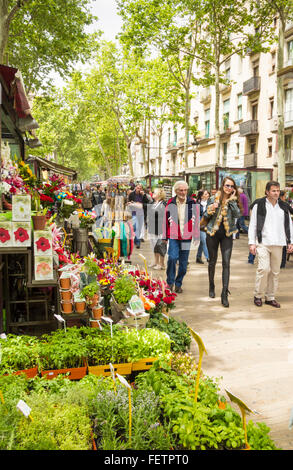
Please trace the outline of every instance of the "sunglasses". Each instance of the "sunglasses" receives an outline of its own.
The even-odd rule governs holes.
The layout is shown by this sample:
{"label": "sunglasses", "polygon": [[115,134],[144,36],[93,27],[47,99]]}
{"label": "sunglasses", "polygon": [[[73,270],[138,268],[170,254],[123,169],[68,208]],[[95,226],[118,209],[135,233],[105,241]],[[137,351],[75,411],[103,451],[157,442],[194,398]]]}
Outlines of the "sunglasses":
{"label": "sunglasses", "polygon": [[226,184],[224,186],[227,188],[232,188],[233,190],[234,186],[235,185],[230,185]]}

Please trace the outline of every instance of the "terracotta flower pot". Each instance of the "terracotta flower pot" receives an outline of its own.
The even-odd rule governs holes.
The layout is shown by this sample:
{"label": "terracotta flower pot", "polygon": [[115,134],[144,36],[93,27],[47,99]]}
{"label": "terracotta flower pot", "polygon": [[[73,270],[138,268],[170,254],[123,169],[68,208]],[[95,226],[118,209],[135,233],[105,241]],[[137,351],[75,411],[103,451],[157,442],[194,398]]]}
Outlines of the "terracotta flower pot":
{"label": "terracotta flower pot", "polygon": [[71,282],[70,278],[60,278],[60,285],[62,289],[69,290],[71,286]]}
{"label": "terracotta flower pot", "polygon": [[99,294],[95,294],[94,296],[90,298],[88,297],[87,299],[88,303],[92,308],[96,306],[99,300]]}
{"label": "terracotta flower pot", "polygon": [[44,230],[46,225],[46,215],[34,215],[36,216],[32,216],[32,218],[34,230]]}
{"label": "terracotta flower pot", "polygon": [[100,319],[103,315],[103,307],[97,306],[99,307],[93,307],[92,310],[92,315],[93,319]]}
{"label": "terracotta flower pot", "polygon": [[62,291],[61,292],[61,296],[62,300],[65,300],[70,301],[72,298],[72,292],[69,290],[64,290]]}
{"label": "terracotta flower pot", "polygon": [[79,313],[83,313],[85,311],[86,307],[86,302],[84,301],[78,301],[76,302],[75,303],[75,311]]}
{"label": "terracotta flower pot", "polygon": [[63,301],[61,302],[62,306],[62,309],[63,313],[69,314],[72,313],[73,309],[73,305],[72,302],[67,301]]}

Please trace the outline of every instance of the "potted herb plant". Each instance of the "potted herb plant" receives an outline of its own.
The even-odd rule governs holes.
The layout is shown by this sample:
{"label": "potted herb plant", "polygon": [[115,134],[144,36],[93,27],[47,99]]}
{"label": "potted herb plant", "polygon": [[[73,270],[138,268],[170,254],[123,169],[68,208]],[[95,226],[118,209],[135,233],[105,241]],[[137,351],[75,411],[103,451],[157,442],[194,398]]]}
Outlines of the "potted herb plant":
{"label": "potted herb plant", "polygon": [[135,281],[133,277],[129,275],[123,275],[116,278],[112,291],[112,294],[110,302],[112,317],[115,322],[120,320],[123,316],[123,312],[126,308],[127,304],[132,297],[137,294],[137,287]]}
{"label": "potted herb plant", "polygon": [[46,226],[46,215],[48,210],[47,206],[46,208],[35,211],[31,214],[33,214],[32,216],[33,226],[34,230],[44,230]]}
{"label": "potted herb plant", "polygon": [[92,307],[96,306],[99,300],[99,296],[100,288],[99,284],[96,282],[91,282],[91,283],[87,285],[81,290],[81,294],[86,300],[87,304],[91,307]]}

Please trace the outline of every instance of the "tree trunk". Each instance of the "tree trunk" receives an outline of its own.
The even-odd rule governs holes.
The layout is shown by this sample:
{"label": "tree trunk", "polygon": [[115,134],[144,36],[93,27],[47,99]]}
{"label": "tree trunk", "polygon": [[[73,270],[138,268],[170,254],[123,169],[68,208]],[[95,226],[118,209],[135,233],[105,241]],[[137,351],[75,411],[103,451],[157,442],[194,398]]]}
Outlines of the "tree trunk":
{"label": "tree trunk", "polygon": [[215,123],[214,121],[215,127],[215,164],[219,166],[220,160],[220,121],[219,117],[220,103],[220,91],[219,76],[220,72],[219,68],[219,64],[217,63],[215,70]]}
{"label": "tree trunk", "polygon": [[107,169],[108,177],[112,176],[111,175],[111,167],[110,167],[108,159],[101,144],[98,134],[95,131],[94,133],[96,137],[98,146],[102,154],[105,164],[105,165]]}
{"label": "tree trunk", "polygon": [[[278,181],[282,189],[285,188],[286,180],[285,152],[284,121],[284,108],[285,96],[282,76],[277,78],[277,103],[278,125],[278,134],[277,132],[278,140]],[[283,68],[284,62],[284,39],[285,21],[280,18],[279,24],[278,47],[277,63],[278,71]]]}

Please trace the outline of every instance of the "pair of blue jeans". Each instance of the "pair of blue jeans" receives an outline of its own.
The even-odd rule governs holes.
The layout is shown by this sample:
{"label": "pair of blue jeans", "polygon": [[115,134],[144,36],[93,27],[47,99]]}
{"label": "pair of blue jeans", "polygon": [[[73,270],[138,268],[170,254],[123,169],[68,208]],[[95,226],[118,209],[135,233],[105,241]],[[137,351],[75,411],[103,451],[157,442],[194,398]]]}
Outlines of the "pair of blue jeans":
{"label": "pair of blue jeans", "polygon": [[142,231],[144,223],[144,216],[143,212],[138,212],[133,214],[132,224],[135,235],[134,239],[134,243],[137,247],[141,247],[140,246],[142,235]]}
{"label": "pair of blue jeans", "polygon": [[200,243],[198,249],[196,258],[199,259],[201,259],[202,255],[203,252],[204,254],[204,255],[207,261],[209,258],[209,253],[207,248],[206,239],[206,232],[204,231],[200,231]]}
{"label": "pair of blue jeans", "polygon": [[[175,284],[176,287],[181,287],[183,280],[187,270],[188,261],[191,243],[191,240],[185,240],[169,239],[168,253],[167,270],[167,285],[172,286]],[[177,261],[179,261],[178,271],[176,275]]]}

